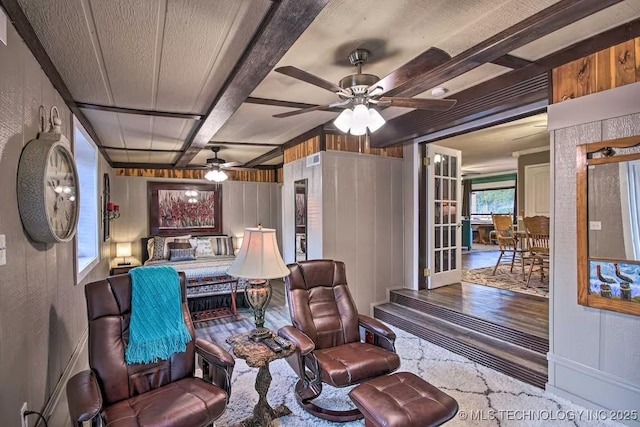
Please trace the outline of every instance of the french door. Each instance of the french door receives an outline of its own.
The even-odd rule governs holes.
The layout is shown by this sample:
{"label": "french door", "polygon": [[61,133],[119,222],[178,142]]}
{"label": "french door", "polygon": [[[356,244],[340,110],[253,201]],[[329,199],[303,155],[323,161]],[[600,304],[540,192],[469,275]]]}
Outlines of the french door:
{"label": "french door", "polygon": [[427,268],[424,273],[428,290],[451,284],[460,282],[462,274],[461,263],[461,238],[462,234],[460,214],[462,208],[461,179],[461,151],[430,144],[426,144],[426,162],[427,220],[424,222],[426,226],[427,260]]}

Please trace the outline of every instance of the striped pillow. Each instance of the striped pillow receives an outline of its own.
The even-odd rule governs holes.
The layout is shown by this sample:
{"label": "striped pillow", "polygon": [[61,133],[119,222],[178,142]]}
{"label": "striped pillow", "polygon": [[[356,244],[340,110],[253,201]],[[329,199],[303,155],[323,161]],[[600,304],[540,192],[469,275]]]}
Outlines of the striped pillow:
{"label": "striped pillow", "polygon": [[232,237],[224,236],[209,237],[214,254],[219,256],[222,255],[234,255],[234,250]]}

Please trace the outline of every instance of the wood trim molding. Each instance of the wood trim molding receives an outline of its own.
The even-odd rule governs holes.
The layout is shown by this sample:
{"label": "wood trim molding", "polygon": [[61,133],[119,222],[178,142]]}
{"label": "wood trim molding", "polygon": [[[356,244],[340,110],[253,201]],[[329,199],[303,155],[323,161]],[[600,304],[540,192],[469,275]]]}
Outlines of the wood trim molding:
{"label": "wood trim molding", "polygon": [[270,8],[251,41],[243,53],[207,112],[205,119],[201,121],[185,144],[183,153],[176,162],[176,166],[186,166],[236,111],[251,93],[273,68],[326,5],[329,0],[308,0],[303,2],[296,0],[283,0],[272,3]]}
{"label": "wood trim molding", "polygon": [[[116,176],[157,178],[172,179],[183,179],[204,180],[204,176],[207,171],[206,169],[172,169],[170,165],[164,165],[168,167],[164,169],[134,168],[115,168],[114,172]],[[228,177],[228,181],[265,182],[277,182],[277,169],[237,170],[226,170]]]}
{"label": "wood trim molding", "polygon": [[191,120],[201,120],[203,115],[196,114],[172,112],[152,110],[146,110],[103,105],[79,102],[75,102],[79,108],[117,113],[139,115],[157,117],[171,118]]}
{"label": "wood trim molding", "polygon": [[75,116],[95,143],[106,161],[111,165],[112,162],[108,154],[103,147],[101,141],[90,122],[75,102],[67,86],[48,55],[19,4],[17,0],[0,0],[0,4],[4,9],[18,33],[38,62],[56,90],[64,100],[67,106]]}

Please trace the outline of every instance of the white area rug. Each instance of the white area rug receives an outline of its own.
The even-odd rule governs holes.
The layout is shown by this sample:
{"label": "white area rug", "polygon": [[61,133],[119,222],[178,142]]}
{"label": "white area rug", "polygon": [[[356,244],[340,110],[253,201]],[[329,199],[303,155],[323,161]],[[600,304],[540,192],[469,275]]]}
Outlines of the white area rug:
{"label": "white area rug", "polygon": [[[459,405],[459,412],[446,426],[458,426],[623,426],[609,421],[588,421],[589,411],[566,400],[482,366],[398,329],[393,327],[398,336],[396,346],[401,359],[400,371],[411,371],[455,398]],[[291,409],[292,414],[274,421],[272,426],[339,426],[350,427],[364,425],[362,420],[342,424],[329,422],[312,416],[299,407],[293,395],[293,388],[298,378],[283,359],[271,363],[270,368],[273,380],[267,397],[272,407],[284,403]],[[233,376],[232,391],[229,407],[216,423],[218,427],[233,425],[250,416],[257,401],[257,393],[254,388],[257,369],[248,367],[243,360],[237,360]],[[348,389],[337,389],[325,386],[323,393],[315,402],[334,409],[352,407],[347,395]]]}

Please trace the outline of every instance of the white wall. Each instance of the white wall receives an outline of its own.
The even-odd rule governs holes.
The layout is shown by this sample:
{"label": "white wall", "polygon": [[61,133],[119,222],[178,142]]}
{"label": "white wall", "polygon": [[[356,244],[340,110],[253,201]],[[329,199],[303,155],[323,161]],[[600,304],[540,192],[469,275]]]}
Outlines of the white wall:
{"label": "white wall", "polygon": [[[640,409],[640,317],[577,305],[576,200],[576,146],[587,143],[631,136],[640,135],[640,82],[549,106],[549,127],[551,131],[552,191],[551,231],[550,340],[548,390],[589,407],[627,410]],[[640,426],[640,422],[629,422],[629,425]]]}
{"label": "white wall", "polygon": [[307,244],[310,259],[326,258],[345,261],[349,286],[359,312],[365,314],[372,312],[372,304],[387,301],[387,289],[404,287],[403,164],[402,159],[346,152],[327,151],[320,153],[321,162],[320,166],[306,167],[306,158],[284,165],[283,207],[284,235],[291,238],[284,238],[285,261],[293,262],[294,253],[293,204],[293,181],[303,178],[308,178],[308,230]]}
{"label": "white wall", "polygon": [[[275,183],[246,182],[238,181],[226,181],[221,183],[222,189],[222,232],[228,235],[237,237],[242,236],[245,227],[254,227],[261,222],[265,228],[278,228],[280,223],[279,184]],[[132,241],[132,255],[140,260],[140,238],[149,236],[147,190],[147,182],[164,182],[177,183],[182,182],[215,185],[206,180],[191,180],[163,179],[140,177],[116,176],[111,178],[111,200],[115,203],[120,205],[121,217],[111,222],[111,242]]]}

